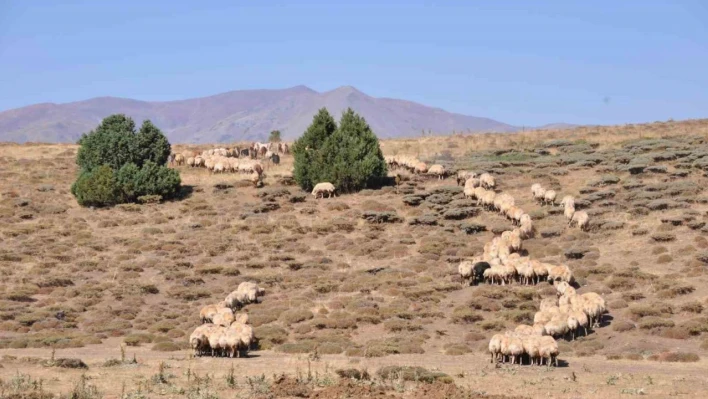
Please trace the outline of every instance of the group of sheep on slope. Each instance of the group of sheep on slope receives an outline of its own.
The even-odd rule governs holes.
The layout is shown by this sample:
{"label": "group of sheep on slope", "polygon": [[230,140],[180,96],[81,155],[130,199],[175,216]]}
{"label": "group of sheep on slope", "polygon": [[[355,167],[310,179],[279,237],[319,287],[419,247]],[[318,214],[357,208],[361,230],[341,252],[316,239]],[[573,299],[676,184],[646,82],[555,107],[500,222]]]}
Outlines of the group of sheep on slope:
{"label": "group of sheep on slope", "polygon": [[458,182],[464,181],[464,190],[465,196],[477,199],[478,203],[485,205],[486,209],[497,211],[511,220],[517,227],[510,231],[506,231],[486,244],[482,256],[474,258],[470,261],[464,261],[458,266],[458,270],[463,280],[469,283],[478,283],[483,280],[489,283],[502,285],[509,284],[515,280],[522,284],[536,284],[543,280],[572,282],[572,274],[567,266],[546,264],[518,253],[522,248],[522,240],[532,237],[534,233],[534,227],[530,216],[522,209],[516,206],[514,198],[510,195],[502,193],[498,194],[491,190],[496,184],[494,178],[486,172],[478,177],[473,172],[461,171],[458,175]]}
{"label": "group of sheep on slope", "polygon": [[585,336],[591,328],[598,327],[602,316],[607,311],[604,299],[598,294],[591,292],[580,295],[576,293],[575,289],[566,282],[558,282],[556,286],[558,297],[544,298],[540,304],[540,311],[534,315],[534,325],[519,325],[512,331],[494,335],[489,342],[488,348],[491,358],[491,362],[506,361],[522,364],[524,359],[528,359],[528,364],[549,365],[553,364],[557,366],[558,345],[554,338],[568,336],[574,340],[580,329]]}
{"label": "group of sheep on slope", "polygon": [[[463,280],[468,283],[478,283],[484,280],[490,283],[509,284],[515,279],[522,284],[531,284],[546,280],[555,284],[559,298],[548,298],[541,301],[540,310],[534,317],[534,326],[519,325],[515,330],[493,336],[488,346],[492,361],[509,361],[521,364],[525,358],[528,364],[557,364],[558,346],[554,338],[569,335],[573,340],[581,328],[584,334],[592,327],[597,326],[606,309],[604,299],[594,292],[578,295],[570,284],[574,279],[567,265],[552,265],[518,255],[522,245],[522,238],[532,237],[534,231],[530,216],[514,205],[514,198],[507,194],[498,194],[490,190],[495,185],[492,177],[486,173],[478,177],[473,172],[461,171],[458,175],[458,184],[464,183],[465,196],[475,198],[489,210],[496,210],[522,227],[507,231],[486,244],[482,256],[460,263],[458,270]],[[554,204],[556,193],[552,190],[543,190],[540,185],[534,184],[532,190],[534,198],[546,204]],[[572,218],[574,212],[574,199],[568,195],[562,202],[566,209],[566,217]]]}
{"label": "group of sheep on slope", "polygon": [[[561,204],[564,208],[564,216],[569,220],[569,226],[576,224],[581,230],[585,230],[588,225],[589,215],[584,211],[575,211],[575,201],[574,197],[567,195],[561,200]],[[538,183],[532,185],[531,190],[533,197],[536,201],[546,204],[555,205],[556,193],[554,190],[547,190]]]}
{"label": "group of sheep on slope", "polygon": [[203,324],[197,327],[190,336],[189,341],[195,356],[209,355],[214,356],[237,357],[246,356],[254,341],[253,329],[248,323],[248,313],[238,313],[234,314],[234,310],[238,309],[247,304],[257,302],[258,298],[264,295],[264,289],[251,282],[242,282],[237,289],[228,295],[223,302],[203,307],[200,312],[200,320]]}
{"label": "group of sheep on slope", "polygon": [[431,165],[430,167],[425,163],[412,156],[400,155],[393,156],[385,156],[384,158],[389,170],[394,170],[402,168],[416,174],[426,174],[440,179],[444,179],[448,173],[443,165],[437,164]]}

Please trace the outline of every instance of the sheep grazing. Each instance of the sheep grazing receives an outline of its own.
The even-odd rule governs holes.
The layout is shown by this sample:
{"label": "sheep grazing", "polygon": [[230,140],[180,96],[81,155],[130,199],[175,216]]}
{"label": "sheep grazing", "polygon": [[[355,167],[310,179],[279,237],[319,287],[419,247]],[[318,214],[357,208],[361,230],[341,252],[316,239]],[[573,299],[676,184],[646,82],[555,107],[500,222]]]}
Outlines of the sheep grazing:
{"label": "sheep grazing", "polygon": [[208,305],[203,307],[200,311],[200,320],[203,324],[206,323],[211,323],[214,316],[219,313],[219,310],[225,307],[227,307],[222,304],[214,304]]}
{"label": "sheep grazing", "polygon": [[510,361],[512,364],[516,364],[518,358],[518,364],[541,365],[545,362],[547,366],[557,365],[558,345],[553,337],[544,335],[538,326],[526,326],[522,325],[517,327],[514,332],[508,331],[502,334],[496,334],[491,338],[488,346],[488,350],[490,354],[490,362],[494,363]]}
{"label": "sheep grazing", "polygon": [[438,164],[434,164],[428,168],[427,173],[429,175],[435,176],[440,180],[444,179],[446,175],[446,171],[443,165]]}
{"label": "sheep grazing", "polygon": [[495,188],[496,184],[494,177],[488,173],[483,173],[480,177],[480,182],[483,188],[490,189],[490,190]]}
{"label": "sheep grazing", "polygon": [[472,280],[474,263],[470,261],[462,261],[458,267],[458,271],[461,277],[464,284],[471,285]]}
{"label": "sheep grazing", "polygon": [[544,195],[543,202],[548,205],[554,205],[555,203],[556,195],[557,195],[555,191],[553,190],[547,190]]}
{"label": "sheep grazing", "polygon": [[195,329],[192,333],[189,338],[189,343],[191,348],[194,352],[194,356],[201,356],[211,351],[211,347],[209,345],[208,337],[213,331],[216,326],[212,324],[202,324]]}
{"label": "sheep grazing", "polygon": [[564,216],[570,221],[572,221],[573,216],[576,211],[574,205],[566,204],[564,207]]}
{"label": "sheep grazing", "polygon": [[577,225],[580,229],[584,231],[587,229],[588,223],[589,218],[587,213],[584,211],[577,211],[575,212],[574,212],[571,219],[569,223],[569,227],[573,225],[573,224]]}
{"label": "sheep grazing", "polygon": [[567,195],[565,196],[564,196],[560,203],[561,206],[568,207],[575,207],[575,200],[573,196]]}
{"label": "sheep grazing", "polygon": [[553,282],[564,282],[569,283],[573,282],[573,278],[572,273],[567,265],[561,265],[557,266],[553,265],[547,265],[548,271],[548,281],[552,283]]}
{"label": "sheep grazing", "polygon": [[335,196],[336,198],[335,187],[333,184],[327,182],[323,182],[315,185],[312,191],[312,195],[316,198],[323,198],[326,193],[328,198]]}
{"label": "sheep grazing", "polygon": [[467,180],[471,179],[476,177],[476,175],[473,171],[462,170],[457,172],[457,184],[460,185],[466,185]]}
{"label": "sheep grazing", "polygon": [[265,289],[258,287],[255,283],[249,282],[242,282],[238,287],[225,298],[224,306],[233,309],[237,309],[247,304],[257,302],[257,299],[265,294]]}
{"label": "sheep grazing", "polygon": [[180,154],[175,154],[175,159],[174,159],[178,166],[179,165],[183,165],[185,163],[185,159],[184,155]]}
{"label": "sheep grazing", "polygon": [[546,191],[539,183],[536,183],[532,185],[531,190],[534,200],[538,201],[539,202],[543,202],[545,197]]}
{"label": "sheep grazing", "polygon": [[532,238],[535,233],[535,229],[532,222],[531,218],[528,214],[524,214],[520,216],[519,223],[519,229],[521,236],[521,238],[525,239]]}
{"label": "sheep grazing", "polygon": [[423,162],[419,162],[415,164],[413,168],[414,173],[419,174],[423,174],[427,173],[429,169],[428,168],[427,164]]}

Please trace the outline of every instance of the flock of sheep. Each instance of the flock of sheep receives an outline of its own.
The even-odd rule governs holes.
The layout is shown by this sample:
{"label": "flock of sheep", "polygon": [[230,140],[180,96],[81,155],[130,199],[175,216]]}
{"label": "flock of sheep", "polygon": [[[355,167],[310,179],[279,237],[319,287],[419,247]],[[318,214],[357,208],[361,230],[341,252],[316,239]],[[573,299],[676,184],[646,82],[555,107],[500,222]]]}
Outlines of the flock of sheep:
{"label": "flock of sheep", "polygon": [[[569,226],[576,225],[582,230],[586,230],[588,226],[589,217],[586,211],[576,211],[575,206],[575,201],[574,197],[568,195],[562,199],[561,204],[564,208],[564,216],[569,220]],[[532,194],[535,200],[545,204],[555,205],[556,193],[554,190],[547,190],[537,183],[534,183],[531,188]]]}
{"label": "flock of sheep", "polygon": [[426,174],[443,180],[448,174],[448,172],[443,165],[437,164],[431,165],[430,167],[425,163],[412,156],[400,155],[396,155],[392,156],[385,156],[384,158],[389,170],[404,169],[415,174]]}
{"label": "flock of sheep", "polygon": [[[492,336],[488,347],[492,361],[509,361],[522,364],[523,359],[528,359],[527,364],[557,365],[558,346],[555,338],[569,335],[572,340],[581,329],[585,335],[590,328],[598,326],[602,316],[606,311],[605,300],[594,292],[578,295],[572,286],[573,276],[567,265],[554,265],[541,262],[519,254],[522,247],[522,240],[534,236],[534,227],[530,216],[515,205],[515,199],[510,195],[493,191],[496,184],[494,177],[486,173],[479,176],[470,171],[460,171],[457,176],[458,184],[464,183],[464,195],[475,200],[487,210],[496,211],[510,219],[517,228],[504,232],[486,244],[482,255],[459,264],[458,271],[463,281],[468,284],[477,284],[483,281],[493,284],[505,285],[516,281],[522,284],[535,284],[545,280],[555,285],[558,297],[541,300],[540,311],[534,315],[534,325],[518,325],[515,330]],[[565,196],[562,202],[566,217],[583,229],[587,226],[587,212],[575,212],[573,196]],[[555,205],[556,191],[543,189],[540,184],[534,184],[531,190],[534,198],[544,204]]]}
{"label": "flock of sheep", "polygon": [[[486,210],[495,211],[509,219],[515,227],[486,243],[482,255],[459,264],[458,271],[464,282],[469,285],[482,283],[505,285],[515,282],[526,285],[547,281],[555,285],[558,296],[542,299],[540,309],[534,316],[534,325],[518,325],[515,330],[493,335],[488,346],[492,362],[505,361],[522,364],[525,358],[530,365],[557,365],[558,347],[555,337],[568,336],[573,340],[581,329],[585,335],[590,328],[598,326],[602,316],[606,311],[605,300],[599,295],[592,292],[579,295],[572,286],[573,276],[568,266],[548,264],[521,255],[522,240],[533,237],[535,232],[531,216],[515,204],[515,199],[509,194],[495,192],[496,180],[488,172],[478,175],[469,171],[460,171],[457,175],[457,184],[464,184],[464,197],[474,199]],[[244,305],[255,302],[265,291],[254,283],[244,282],[221,303],[205,306],[200,313],[201,325],[190,335],[190,344],[196,355],[239,357],[246,354],[254,341],[253,331],[246,313],[233,313]],[[176,154],[175,162],[193,167],[204,167],[215,173],[232,172],[251,173],[259,181],[263,171],[261,164],[251,159],[239,159],[242,150],[220,148],[205,151],[200,154]],[[442,179],[448,175],[443,165],[428,166],[414,157],[404,156],[386,156],[386,162],[391,170],[403,168],[417,174],[428,174]],[[574,198],[566,195],[561,202],[570,226],[575,224],[584,231],[588,224],[588,214],[583,211],[576,211]],[[539,183],[531,186],[533,198],[544,205],[555,205],[557,193],[553,190],[546,190]],[[326,182],[316,184],[311,193],[315,198],[335,196],[335,185]],[[266,159],[271,149],[255,143],[250,154],[262,154]]]}
{"label": "flock of sheep", "polygon": [[200,316],[201,325],[196,328],[190,336],[189,343],[196,356],[208,355],[212,356],[239,357],[246,356],[255,340],[253,329],[248,323],[248,313],[234,313],[234,311],[248,304],[257,302],[259,297],[265,295],[265,290],[250,282],[242,282],[237,289],[228,295],[223,302],[206,306],[201,309]]}

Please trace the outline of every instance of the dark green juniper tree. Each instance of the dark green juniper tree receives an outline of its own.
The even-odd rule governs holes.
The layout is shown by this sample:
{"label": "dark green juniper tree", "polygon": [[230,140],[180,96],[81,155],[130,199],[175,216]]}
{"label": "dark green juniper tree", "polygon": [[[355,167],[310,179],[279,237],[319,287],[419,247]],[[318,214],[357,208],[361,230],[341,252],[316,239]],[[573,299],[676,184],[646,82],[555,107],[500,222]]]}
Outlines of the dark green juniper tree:
{"label": "dark green juniper tree", "polygon": [[331,182],[341,192],[354,192],[359,190],[378,186],[386,176],[387,169],[377,138],[364,118],[349,108],[343,113],[338,127],[326,109],[321,109],[306,132],[295,144],[295,179],[302,188],[309,191],[318,182]]}
{"label": "dark green juniper tree", "polygon": [[173,197],[179,192],[181,181],[178,172],[165,166],[171,151],[171,146],[165,135],[148,120],[144,121],[140,129],[136,132],[134,120],[124,115],[116,114],[105,118],[97,128],[81,137],[78,142],[80,146],[76,161],[80,169],[80,175],[70,189],[81,206],[108,206],[126,202],[133,202],[144,196],[159,196],[165,199]]}

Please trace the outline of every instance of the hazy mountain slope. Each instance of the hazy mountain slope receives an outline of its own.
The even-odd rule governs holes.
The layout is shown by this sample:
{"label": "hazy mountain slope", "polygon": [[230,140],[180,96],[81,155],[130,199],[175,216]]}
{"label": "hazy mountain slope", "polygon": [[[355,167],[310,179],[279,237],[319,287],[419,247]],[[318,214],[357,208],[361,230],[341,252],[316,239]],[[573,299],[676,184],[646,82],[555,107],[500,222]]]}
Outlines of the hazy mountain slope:
{"label": "hazy mountain slope", "polygon": [[102,118],[114,113],[125,113],[140,122],[145,119],[150,119],[166,132],[171,141],[199,143],[265,139],[271,130],[280,129],[286,139],[291,140],[302,134],[319,108],[327,107],[337,120],[343,110],[350,106],[365,117],[379,137],[388,138],[418,135],[424,129],[439,133],[457,131],[486,131],[501,132],[516,131],[516,127],[490,119],[450,113],[440,109],[402,100],[371,97],[350,86],[344,86],[331,91],[319,93],[304,86],[278,90],[246,90],[229,92],[207,97],[167,102],[150,102],[110,97],[103,97],[65,104],[37,104],[0,113],[0,141],[72,142],[98,124]]}

